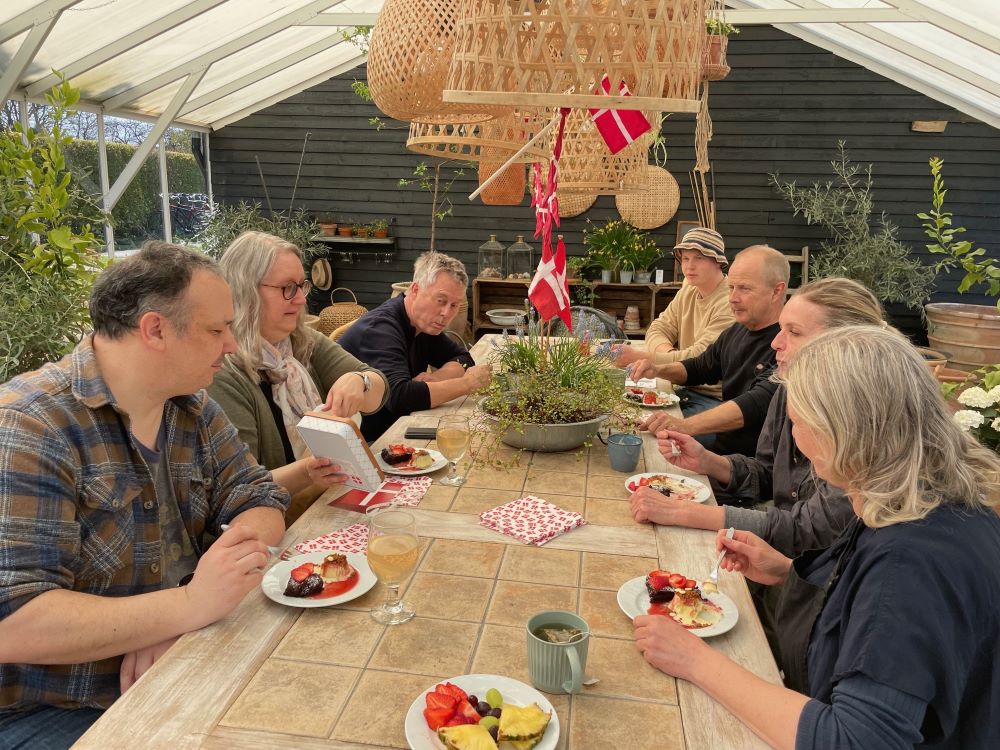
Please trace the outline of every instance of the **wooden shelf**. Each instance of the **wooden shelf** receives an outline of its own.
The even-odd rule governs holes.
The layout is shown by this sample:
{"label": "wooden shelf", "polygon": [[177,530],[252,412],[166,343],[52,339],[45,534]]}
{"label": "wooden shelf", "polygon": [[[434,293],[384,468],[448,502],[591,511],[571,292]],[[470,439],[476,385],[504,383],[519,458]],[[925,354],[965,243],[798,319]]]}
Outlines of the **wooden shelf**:
{"label": "wooden shelf", "polygon": [[311,238],[312,241],[335,244],[344,244],[363,245],[368,244],[384,246],[395,244],[395,237],[382,238],[364,237],[352,237],[330,236],[318,235]]}
{"label": "wooden shelf", "polygon": [[[639,308],[641,329],[625,332],[628,337],[643,337],[650,324],[666,307],[681,287],[680,281],[663,284],[648,283],[638,284],[605,283],[597,281],[591,283],[597,296],[592,306],[605,311],[617,318],[624,318],[627,306],[634,305]],[[504,328],[491,322],[485,314],[487,310],[498,308],[509,308],[522,309],[530,280],[514,279],[483,279],[477,278],[473,280],[472,321],[474,335],[481,331],[498,331]],[[578,280],[572,280],[568,283],[571,288],[582,283]]]}

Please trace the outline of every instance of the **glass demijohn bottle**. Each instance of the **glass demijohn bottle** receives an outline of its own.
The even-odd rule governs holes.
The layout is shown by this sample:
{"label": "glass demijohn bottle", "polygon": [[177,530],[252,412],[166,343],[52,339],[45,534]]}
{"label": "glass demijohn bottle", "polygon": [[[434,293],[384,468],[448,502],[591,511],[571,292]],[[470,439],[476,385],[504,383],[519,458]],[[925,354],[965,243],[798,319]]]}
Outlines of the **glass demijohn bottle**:
{"label": "glass demijohn bottle", "polygon": [[478,278],[485,279],[503,279],[505,274],[504,267],[504,247],[497,241],[496,235],[491,234],[490,239],[479,247],[478,262]]}
{"label": "glass demijohn bottle", "polygon": [[524,240],[523,235],[518,235],[516,241],[507,248],[507,278],[528,280],[532,278],[534,270],[532,259],[532,248]]}

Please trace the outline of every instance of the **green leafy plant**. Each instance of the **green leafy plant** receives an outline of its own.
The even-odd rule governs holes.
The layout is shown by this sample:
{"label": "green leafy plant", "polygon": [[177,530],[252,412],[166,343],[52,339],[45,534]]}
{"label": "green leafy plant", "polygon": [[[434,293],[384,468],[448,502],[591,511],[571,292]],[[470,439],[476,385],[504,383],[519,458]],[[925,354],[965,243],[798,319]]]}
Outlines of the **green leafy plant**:
{"label": "green leafy plant", "polygon": [[865,169],[849,161],[844,141],[839,141],[837,158],[830,162],[837,180],[801,188],[794,182],[782,183],[777,173],[769,175],[771,184],[791,205],[795,215],[802,215],[809,225],[822,225],[830,234],[830,239],[820,242],[820,249],[810,260],[810,275],[815,278],[843,276],[856,280],[868,287],[877,297],[885,301],[901,303],[913,309],[921,309],[931,290],[936,276],[934,268],[911,256],[909,248],[898,240],[898,227],[883,213],[876,221],[872,221],[873,201],[872,164]]}
{"label": "green leafy plant", "polygon": [[326,248],[314,244],[312,238],[319,233],[317,220],[301,209],[286,213],[267,213],[258,202],[241,202],[235,205],[217,204],[205,228],[195,239],[207,255],[218,260],[235,238],[246,231],[261,231],[280,237],[302,249],[304,263],[308,265],[317,254],[325,254]]}
{"label": "green leafy plant", "polygon": [[369,223],[369,230],[373,233],[379,231],[388,231],[388,222],[384,219],[376,219]]}
{"label": "green leafy plant", "polygon": [[614,271],[623,268],[628,268],[634,271],[644,271],[650,267],[661,257],[661,253],[652,237],[624,221],[624,220],[609,220],[601,227],[585,230],[584,243],[588,248],[589,258],[601,268]]}
{"label": "green leafy plant", "polygon": [[[975,248],[971,241],[957,239],[967,231],[964,227],[952,227],[952,213],[943,210],[946,193],[942,172],[944,163],[939,157],[933,157],[929,161],[932,178],[932,211],[917,214],[917,218],[924,220],[923,226],[926,235],[934,241],[926,247],[932,253],[946,256],[936,263],[935,272],[948,271],[957,266],[966,272],[956,291],[963,293],[980,284],[985,286],[988,294],[995,297],[1000,295],[1000,271],[994,258],[986,256],[986,248]],[[996,303],[1000,310],[1000,298]]]}
{"label": "green leafy plant", "polygon": [[433,167],[422,161],[414,168],[411,178],[400,178],[398,184],[402,187],[415,186],[430,193],[431,199],[431,220],[429,250],[435,250],[436,223],[442,221],[453,214],[453,205],[448,197],[448,193],[456,180],[464,175],[464,162],[462,167],[450,167],[450,177],[442,178],[442,169],[454,162],[448,159],[436,159]]}
{"label": "green leafy plant", "polygon": [[709,35],[722,36],[738,35],[741,31],[732,24],[727,23],[721,19],[713,17],[706,18],[706,31]]}
{"label": "green leafy plant", "polygon": [[0,380],[5,381],[22,372],[36,368],[69,352],[89,327],[86,303],[91,285],[106,261],[98,254],[102,244],[91,227],[106,217],[94,200],[83,190],[66,164],[65,151],[72,140],[61,128],[80,94],[64,80],[45,95],[52,114],[52,129],[24,130],[19,122],[10,130],[0,132]]}

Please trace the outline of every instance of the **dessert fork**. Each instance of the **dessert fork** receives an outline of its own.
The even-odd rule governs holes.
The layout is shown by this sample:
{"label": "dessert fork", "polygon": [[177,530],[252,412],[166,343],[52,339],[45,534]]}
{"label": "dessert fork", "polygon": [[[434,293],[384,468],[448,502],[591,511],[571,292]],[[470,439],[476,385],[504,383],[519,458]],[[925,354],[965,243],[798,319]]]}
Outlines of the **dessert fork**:
{"label": "dessert fork", "polygon": [[[727,550],[723,549],[718,558],[716,563],[711,572],[708,579],[703,583],[708,584],[710,583],[713,590],[718,592],[718,577],[721,563],[725,556]],[[733,539],[735,530],[734,527],[729,527],[726,532],[726,539]]]}

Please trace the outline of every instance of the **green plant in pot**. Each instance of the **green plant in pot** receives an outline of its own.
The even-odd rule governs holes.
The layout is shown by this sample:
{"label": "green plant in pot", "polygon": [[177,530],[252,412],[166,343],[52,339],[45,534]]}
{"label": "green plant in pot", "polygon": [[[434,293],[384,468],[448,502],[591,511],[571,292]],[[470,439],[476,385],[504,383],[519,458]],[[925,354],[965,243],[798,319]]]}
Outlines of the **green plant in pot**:
{"label": "green plant in pot", "polygon": [[371,235],[376,238],[386,238],[388,235],[388,222],[383,219],[376,219],[369,223],[369,230]]}
{"label": "green plant in pot", "polygon": [[626,252],[626,257],[623,262],[634,269],[636,274],[635,281],[639,283],[649,283],[651,276],[651,268],[661,258],[662,254],[655,241],[648,233],[636,232],[632,245]]}
{"label": "green plant in pot", "polygon": [[637,230],[633,226],[622,220],[609,220],[602,226],[594,228],[588,218],[588,227],[584,233],[584,244],[588,249],[588,256],[594,264],[602,268],[602,282],[608,283],[614,280],[614,273],[621,269],[629,251],[634,242]]}
{"label": "green plant in pot", "polygon": [[92,198],[84,192],[66,164],[65,149],[73,140],[61,128],[80,93],[64,81],[45,94],[54,121],[50,130],[24,130],[19,122],[11,130],[0,132],[0,382],[59,358],[71,350],[89,327],[87,301],[91,285],[106,261],[99,253],[102,244],[91,227],[107,218]]}
{"label": "green plant in pot", "polygon": [[623,384],[620,371],[611,364],[610,347],[605,344],[592,349],[590,335],[550,338],[539,333],[537,324],[533,323],[526,334],[500,337],[490,358],[496,374],[483,394],[477,413],[486,427],[486,437],[478,455],[498,455],[492,448],[498,443],[521,449],[548,451],[571,450],[587,443],[603,424],[616,430],[634,423],[639,412],[622,397]]}

